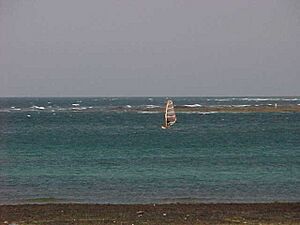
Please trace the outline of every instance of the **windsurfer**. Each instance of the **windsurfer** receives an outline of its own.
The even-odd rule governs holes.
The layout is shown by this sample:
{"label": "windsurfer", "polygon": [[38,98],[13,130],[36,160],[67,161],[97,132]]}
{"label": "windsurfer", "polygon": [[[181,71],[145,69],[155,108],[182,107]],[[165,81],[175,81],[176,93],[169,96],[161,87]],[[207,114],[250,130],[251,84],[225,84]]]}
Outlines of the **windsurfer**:
{"label": "windsurfer", "polygon": [[167,100],[166,105],[164,118],[164,122],[162,126],[163,129],[166,129],[170,127],[176,122],[176,117],[174,108],[173,103],[171,100]]}

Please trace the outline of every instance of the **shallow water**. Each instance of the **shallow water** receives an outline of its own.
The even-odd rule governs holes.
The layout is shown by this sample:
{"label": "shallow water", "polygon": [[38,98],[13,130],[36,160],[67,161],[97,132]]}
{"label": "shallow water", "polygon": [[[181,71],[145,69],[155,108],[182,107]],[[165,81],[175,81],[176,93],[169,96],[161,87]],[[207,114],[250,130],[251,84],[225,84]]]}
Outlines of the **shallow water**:
{"label": "shallow water", "polygon": [[[163,119],[160,113],[145,114],[133,112],[99,110],[92,112],[81,110],[59,110],[68,107],[85,107],[106,108],[112,106],[133,106],[162,105],[165,98],[44,98],[40,99],[30,98],[1,98],[0,109],[5,109],[0,114],[0,203],[17,203],[45,199],[51,199],[68,202],[123,203],[174,202],[260,202],[283,201],[300,201],[300,113],[249,113],[177,114],[178,121],[171,129],[165,130],[159,129]],[[173,98],[175,104],[209,104],[214,105],[219,98]],[[222,103],[244,105],[248,100],[239,98],[238,102],[229,98],[223,98]],[[285,97],[277,97],[282,100],[269,100],[280,104],[286,102]],[[45,107],[39,109],[23,110],[34,106]],[[294,104],[298,104],[296,98],[289,98]],[[266,101],[262,104],[272,104]]]}

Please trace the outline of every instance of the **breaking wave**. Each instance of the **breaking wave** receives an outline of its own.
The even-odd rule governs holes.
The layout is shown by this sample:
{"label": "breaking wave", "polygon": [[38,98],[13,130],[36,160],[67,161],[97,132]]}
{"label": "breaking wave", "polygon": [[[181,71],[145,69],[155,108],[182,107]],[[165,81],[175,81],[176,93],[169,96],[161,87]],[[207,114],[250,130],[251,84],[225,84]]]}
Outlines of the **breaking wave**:
{"label": "breaking wave", "polygon": [[148,109],[159,108],[161,106],[153,105],[146,105],[147,110]]}
{"label": "breaking wave", "polygon": [[183,106],[188,107],[193,107],[191,108],[196,107],[202,107],[202,105],[198,104],[188,104]]}

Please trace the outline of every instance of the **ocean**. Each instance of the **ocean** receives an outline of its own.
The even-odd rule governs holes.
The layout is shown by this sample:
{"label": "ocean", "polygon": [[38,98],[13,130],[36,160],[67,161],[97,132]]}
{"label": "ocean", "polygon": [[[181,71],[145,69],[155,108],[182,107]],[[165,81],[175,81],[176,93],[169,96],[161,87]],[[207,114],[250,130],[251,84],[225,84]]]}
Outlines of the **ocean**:
{"label": "ocean", "polygon": [[[213,112],[199,113],[177,112],[177,123],[168,130],[161,129],[163,117],[162,113],[142,110],[163,106],[165,98],[151,97],[129,98],[77,98],[0,98],[0,204],[11,204],[55,201],[60,202],[103,203],[130,203],[208,202],[300,202],[300,113],[219,113]],[[175,106],[198,107],[204,106],[245,107],[250,106],[300,104],[300,97],[173,97]]]}

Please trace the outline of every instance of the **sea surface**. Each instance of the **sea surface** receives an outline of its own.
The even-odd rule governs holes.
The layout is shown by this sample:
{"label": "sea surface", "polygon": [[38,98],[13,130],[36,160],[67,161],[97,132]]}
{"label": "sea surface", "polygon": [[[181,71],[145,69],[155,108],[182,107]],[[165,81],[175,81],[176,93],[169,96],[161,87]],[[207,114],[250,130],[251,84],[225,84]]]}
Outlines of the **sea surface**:
{"label": "sea surface", "polygon": [[[148,97],[134,98],[0,98],[0,204],[46,202],[50,201],[92,203],[157,203],[180,202],[300,202],[300,113],[177,113],[178,122],[170,129],[164,130],[161,127],[163,117],[162,113],[150,113],[142,110],[162,106],[167,98]],[[250,105],[271,105],[300,104],[300,97],[177,97],[172,99],[176,105],[185,105],[189,107],[215,106],[246,107]],[[126,111],[135,107],[138,111]]]}

